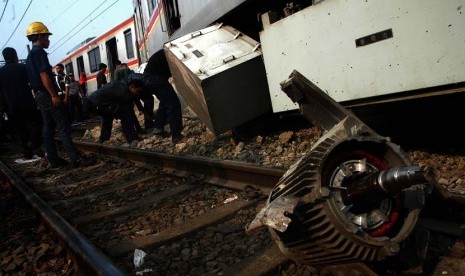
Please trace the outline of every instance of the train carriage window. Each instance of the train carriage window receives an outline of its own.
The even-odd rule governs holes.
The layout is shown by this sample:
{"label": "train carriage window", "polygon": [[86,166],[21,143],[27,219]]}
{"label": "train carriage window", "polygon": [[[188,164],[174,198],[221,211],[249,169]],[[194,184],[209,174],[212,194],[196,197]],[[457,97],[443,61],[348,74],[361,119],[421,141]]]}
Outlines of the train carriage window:
{"label": "train carriage window", "polygon": [[77,67],[78,71],[78,75],[80,75],[81,72],[85,72],[84,61],[84,60],[83,56],[79,56],[76,60]]}
{"label": "train carriage window", "polygon": [[132,33],[131,29],[129,29],[125,31],[124,34],[126,49],[126,54],[128,59],[134,58],[134,51],[133,44]]}
{"label": "train carriage window", "polygon": [[72,62],[70,62],[66,64],[65,65],[66,72],[67,74],[72,73],[74,74],[74,70]]}
{"label": "train carriage window", "polygon": [[101,62],[99,47],[96,48],[88,52],[89,62],[90,66],[90,70],[92,73],[98,71],[98,67]]}
{"label": "train carriage window", "polygon": [[155,9],[157,2],[157,0],[148,0],[149,15],[150,17],[153,13]]}
{"label": "train carriage window", "polygon": [[135,21],[137,40],[141,41],[143,38],[145,31],[146,31],[144,19],[142,11],[142,8],[139,0],[137,4],[138,5],[135,9],[135,17],[136,23]]}
{"label": "train carriage window", "polygon": [[180,26],[180,17],[178,5],[178,1],[176,0],[162,0],[164,12],[167,24],[168,34],[170,35],[174,33]]}

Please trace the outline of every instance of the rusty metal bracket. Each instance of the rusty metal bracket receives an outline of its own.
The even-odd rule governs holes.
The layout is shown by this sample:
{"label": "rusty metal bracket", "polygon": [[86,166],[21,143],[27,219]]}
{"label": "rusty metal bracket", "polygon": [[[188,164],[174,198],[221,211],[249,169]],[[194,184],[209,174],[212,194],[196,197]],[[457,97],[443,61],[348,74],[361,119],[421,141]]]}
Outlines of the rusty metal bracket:
{"label": "rusty metal bracket", "polygon": [[347,132],[353,135],[358,134],[369,134],[379,136],[378,134],[371,129],[357,117],[340,105],[335,103],[333,99],[322,90],[298,72],[299,71],[294,70],[288,80],[281,82],[281,88],[290,98],[293,102],[297,102],[299,104],[301,113],[305,118],[313,124],[327,131],[331,129],[336,125],[343,121]]}

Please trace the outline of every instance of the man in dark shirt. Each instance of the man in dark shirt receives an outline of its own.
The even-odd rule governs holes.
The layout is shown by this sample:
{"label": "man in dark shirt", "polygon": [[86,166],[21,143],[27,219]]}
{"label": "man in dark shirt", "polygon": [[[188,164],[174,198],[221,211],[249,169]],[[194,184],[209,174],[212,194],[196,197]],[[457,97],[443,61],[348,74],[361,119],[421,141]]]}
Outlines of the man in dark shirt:
{"label": "man in dark shirt", "polygon": [[66,104],[67,104],[69,95],[69,85],[70,81],[69,77],[65,75],[64,69],[64,65],[60,63],[55,66],[55,78],[54,78],[60,91],[58,91],[58,95],[62,98],[62,101]]}
{"label": "man in dark shirt", "polygon": [[18,130],[23,149],[25,159],[31,159],[36,154],[43,158],[44,154],[40,147],[41,141],[42,122],[39,111],[34,100],[31,89],[28,83],[27,69],[25,64],[18,63],[18,57],[15,48],[5,47],[2,52],[6,64],[0,68],[0,102],[3,103],[3,107],[13,127]]}
{"label": "man in dark shirt", "polygon": [[68,102],[69,114],[70,122],[72,123],[83,120],[82,119],[82,103],[81,99],[80,94],[79,82],[75,80],[74,75],[73,73],[69,73],[68,75],[70,82],[69,81],[68,98]]}
{"label": "man in dark shirt", "polygon": [[49,62],[47,54],[44,49],[48,48],[50,43],[49,38],[51,34],[46,26],[40,22],[33,22],[27,27],[26,34],[28,40],[32,42],[32,48],[27,58],[27,68],[30,84],[34,92],[36,104],[41,111],[44,124],[43,132],[44,144],[48,159],[52,168],[59,168],[67,164],[65,160],[59,157],[55,143],[55,131],[57,131],[61,139],[63,145],[72,163],[73,167],[78,167],[86,164],[88,160],[83,160],[80,153],[75,146],[72,140],[71,134],[71,130],[62,100],[58,95],[59,90],[53,78],[52,67]]}
{"label": "man in dark shirt", "polygon": [[100,115],[102,119],[101,131],[99,140],[101,143],[110,139],[113,122],[114,118],[121,119],[122,130],[129,144],[136,140],[139,140],[134,122],[135,115],[133,101],[144,88],[144,84],[142,80],[138,79],[130,79],[127,84],[124,82],[112,82],[106,85],[87,96],[84,103],[84,113],[94,113]]}
{"label": "man in dark shirt", "polygon": [[[69,87],[70,81],[69,77],[65,74],[64,69],[64,65],[60,63],[56,65],[55,64],[54,70],[55,68],[55,74],[54,79],[59,89],[58,94],[65,106],[68,106],[69,96]],[[71,115],[68,108],[65,108],[65,113],[68,118],[67,119],[70,123],[71,124],[72,122]]]}
{"label": "man in dark shirt", "polygon": [[[154,118],[154,134],[163,134],[165,125],[168,121],[172,138],[174,144],[187,141],[181,133],[183,129],[182,114],[180,101],[174,89],[168,80],[171,76],[171,74],[164,51],[161,49],[151,56],[143,73],[145,85],[148,93],[155,95],[159,101],[159,107]],[[144,108],[146,113],[153,113],[154,102],[152,97],[145,97]]]}
{"label": "man in dark shirt", "polygon": [[99,67],[99,71],[96,78],[97,84],[97,89],[99,89],[104,86],[107,82],[106,76],[105,74],[107,69],[107,65],[103,63],[100,63]]}

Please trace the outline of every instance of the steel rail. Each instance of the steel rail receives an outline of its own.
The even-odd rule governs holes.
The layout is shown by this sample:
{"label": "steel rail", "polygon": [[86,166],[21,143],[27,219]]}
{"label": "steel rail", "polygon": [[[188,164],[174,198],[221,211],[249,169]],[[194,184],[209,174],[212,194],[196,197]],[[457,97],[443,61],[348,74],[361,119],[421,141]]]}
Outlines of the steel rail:
{"label": "steel rail", "polygon": [[23,195],[33,208],[40,216],[42,220],[57,237],[65,242],[68,248],[72,253],[77,263],[76,269],[83,275],[126,275],[104,254],[90,242],[78,231],[35,193],[0,160],[0,172],[3,176],[3,181],[11,185]]}
{"label": "steel rail", "polygon": [[145,150],[104,145],[100,144],[79,141],[75,141],[76,146],[82,150],[134,161],[161,167],[165,170],[179,176],[200,176],[207,182],[212,184],[239,190],[243,190],[248,186],[252,186],[261,190],[264,194],[268,195],[271,190],[282,176],[286,170],[259,166],[254,164],[227,160],[215,160],[210,158],[174,155]]}

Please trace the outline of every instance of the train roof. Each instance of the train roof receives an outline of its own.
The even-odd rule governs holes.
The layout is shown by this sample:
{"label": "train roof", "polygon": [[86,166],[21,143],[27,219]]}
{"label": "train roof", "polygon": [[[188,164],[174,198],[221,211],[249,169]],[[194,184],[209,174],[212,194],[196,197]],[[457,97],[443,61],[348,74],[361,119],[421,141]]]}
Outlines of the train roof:
{"label": "train roof", "polygon": [[130,17],[101,35],[90,39],[86,39],[80,47],[70,51],[66,57],[62,58],[61,64],[68,60],[75,58],[75,57],[80,55],[82,52],[87,51],[91,48],[97,46],[100,42],[104,41],[109,37],[118,31],[134,23],[133,21],[134,21],[133,17]]}

